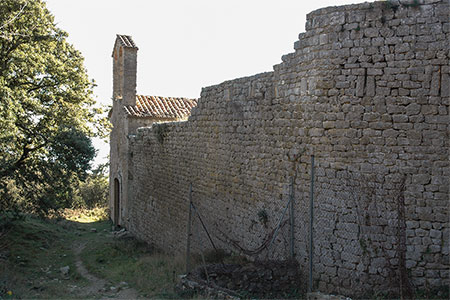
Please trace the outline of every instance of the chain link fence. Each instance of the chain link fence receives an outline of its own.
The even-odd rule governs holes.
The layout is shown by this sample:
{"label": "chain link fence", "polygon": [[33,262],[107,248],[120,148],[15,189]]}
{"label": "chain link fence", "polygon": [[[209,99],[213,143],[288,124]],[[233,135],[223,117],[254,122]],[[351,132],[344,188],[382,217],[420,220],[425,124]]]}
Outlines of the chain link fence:
{"label": "chain link fence", "polygon": [[335,291],[342,294],[358,296],[367,296],[379,293],[399,297],[412,296],[412,289],[406,269],[405,203],[404,199],[405,177],[401,175],[391,176],[387,182],[385,175],[374,172],[361,172],[360,166],[338,170],[330,170],[327,165],[318,160],[314,166],[316,172],[314,193],[313,240],[312,275],[311,290]]}
{"label": "chain link fence", "polygon": [[312,156],[309,161],[301,163],[283,187],[284,193],[277,199],[260,204],[250,215],[245,213],[231,218],[227,209],[223,209],[224,219],[213,218],[208,212],[210,208],[195,202],[195,193],[201,193],[191,186],[187,232],[188,240],[186,259],[187,272],[191,267],[191,249],[203,253],[207,248],[217,253],[225,249],[254,260],[283,260],[294,259],[300,264],[301,281],[299,285],[303,291],[321,291],[355,296],[356,291],[367,291],[377,286],[386,286],[386,282],[390,283],[389,288],[402,297],[410,295],[412,291],[405,265],[406,242],[405,233],[405,205],[403,195],[405,179],[400,176],[392,177],[388,183],[380,176],[363,174],[356,169],[352,171],[331,169],[319,159]]}

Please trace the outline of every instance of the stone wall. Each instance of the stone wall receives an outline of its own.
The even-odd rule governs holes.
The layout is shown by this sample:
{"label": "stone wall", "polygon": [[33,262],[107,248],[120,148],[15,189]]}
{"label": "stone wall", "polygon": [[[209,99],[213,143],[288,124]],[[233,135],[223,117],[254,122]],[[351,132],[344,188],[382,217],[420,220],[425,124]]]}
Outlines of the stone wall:
{"label": "stone wall", "polygon": [[[402,263],[401,244],[404,248],[406,272],[416,288],[449,285],[449,85],[449,5],[447,1],[427,0],[406,2],[389,1],[325,8],[308,14],[306,28],[294,46],[295,52],[284,56],[273,72],[237,79],[203,89],[197,106],[188,121],[140,128],[130,142],[130,165],[128,193],[129,230],[139,237],[169,251],[180,252],[185,251],[189,183],[193,184],[193,200],[204,219],[218,247],[235,251],[229,240],[239,241],[242,247],[249,249],[258,247],[270,229],[274,227],[288,198],[289,182],[294,173],[292,158],[298,157],[295,185],[295,251],[301,268],[307,271],[310,173],[310,155],[316,158],[314,282],[321,291],[348,294],[369,292],[373,289],[395,288]],[[197,220],[193,229],[193,249],[200,252],[211,247]],[[280,258],[289,256],[280,237],[274,254]],[[263,223],[259,215],[262,210],[268,215]]]}
{"label": "stone wall", "polygon": [[[129,140],[128,135],[134,131],[138,126],[147,126],[151,125],[152,121],[147,119],[135,120],[136,119],[128,120],[123,105],[136,105],[136,81],[137,59],[137,47],[124,47],[117,36],[114,46],[112,55],[113,61],[113,105],[110,117],[110,121],[113,126],[110,136],[110,170],[109,174],[110,192],[110,206],[112,218],[116,225],[126,226],[127,222],[129,218],[127,214],[128,210],[127,206],[128,202],[128,187],[129,172],[128,168],[129,158],[128,144]],[[114,204],[115,194],[115,183],[117,181],[119,186],[118,197],[120,205],[117,212]]]}
{"label": "stone wall", "polygon": [[[181,288],[185,290],[190,290],[193,292],[204,292],[205,287],[211,287],[223,292],[230,292],[231,296],[240,296],[244,298],[293,299],[298,299],[302,293],[301,288],[298,263],[294,260],[287,260],[283,261],[259,261],[242,264],[213,264],[199,267],[187,275],[182,282],[186,283]],[[210,294],[208,298],[218,299]],[[193,283],[196,288],[192,288],[189,283]],[[229,299],[232,297],[224,297],[224,299]]]}

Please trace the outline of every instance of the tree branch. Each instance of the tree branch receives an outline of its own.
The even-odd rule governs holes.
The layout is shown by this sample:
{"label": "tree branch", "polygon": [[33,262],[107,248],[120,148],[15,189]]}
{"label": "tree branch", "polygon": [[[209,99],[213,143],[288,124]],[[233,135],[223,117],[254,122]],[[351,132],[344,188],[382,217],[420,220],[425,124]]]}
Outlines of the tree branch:
{"label": "tree branch", "polygon": [[9,176],[15,171],[21,167],[26,160],[30,155],[33,152],[44,147],[47,143],[44,143],[32,148],[28,148],[29,144],[24,145],[21,156],[18,160],[0,172],[0,178]]}
{"label": "tree branch", "polygon": [[20,15],[28,4],[27,0],[24,5],[16,15],[7,22],[1,26],[0,25],[0,29],[4,28],[5,27],[11,23],[20,16]]}

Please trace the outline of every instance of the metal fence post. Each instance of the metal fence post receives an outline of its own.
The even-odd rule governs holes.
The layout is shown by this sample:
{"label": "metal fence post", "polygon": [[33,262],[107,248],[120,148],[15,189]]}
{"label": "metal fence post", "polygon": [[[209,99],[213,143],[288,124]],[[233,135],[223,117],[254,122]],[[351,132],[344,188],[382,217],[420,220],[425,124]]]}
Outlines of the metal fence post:
{"label": "metal fence post", "polygon": [[310,235],[309,260],[309,279],[308,292],[312,292],[312,284],[313,280],[312,280],[313,258],[313,219],[314,221],[313,215],[314,211],[313,207],[314,203],[314,167],[315,169],[314,163],[315,163],[314,159],[314,155],[311,155],[311,172],[310,193],[310,225],[309,227]]}
{"label": "metal fence post", "polygon": [[290,206],[290,198],[288,202],[286,205],[276,227],[273,235],[270,242],[267,247],[268,251],[270,249],[278,234],[278,232],[281,226],[283,218],[285,217],[286,213],[288,210]]}
{"label": "metal fence post", "polygon": [[192,183],[190,183],[189,190],[189,212],[187,228],[187,240],[186,259],[186,274],[188,274],[190,270],[190,251],[191,233],[192,213]]}
{"label": "metal fence post", "polygon": [[290,192],[290,254],[292,259],[294,259],[295,255],[294,248],[294,177],[291,177]]}

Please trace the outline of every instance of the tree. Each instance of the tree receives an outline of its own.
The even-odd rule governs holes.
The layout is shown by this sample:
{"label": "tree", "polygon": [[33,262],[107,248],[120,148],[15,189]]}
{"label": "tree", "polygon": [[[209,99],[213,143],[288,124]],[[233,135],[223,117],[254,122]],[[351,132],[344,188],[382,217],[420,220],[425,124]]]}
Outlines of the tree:
{"label": "tree", "polygon": [[106,173],[109,168],[109,163],[99,165],[94,169],[92,171],[85,180],[80,182],[76,191],[75,194],[73,206],[75,207],[91,209],[97,207],[105,207],[108,205],[109,189],[109,185],[108,178]]}
{"label": "tree", "polygon": [[80,52],[66,41],[67,33],[56,27],[54,19],[41,0],[1,0],[0,5],[0,198],[0,210],[19,206],[28,210],[46,212],[51,209],[67,206],[71,200],[73,189],[70,185],[85,175],[95,154],[90,138],[94,133],[91,124],[99,110],[93,108],[94,102],[92,95],[93,82],[89,81]]}

